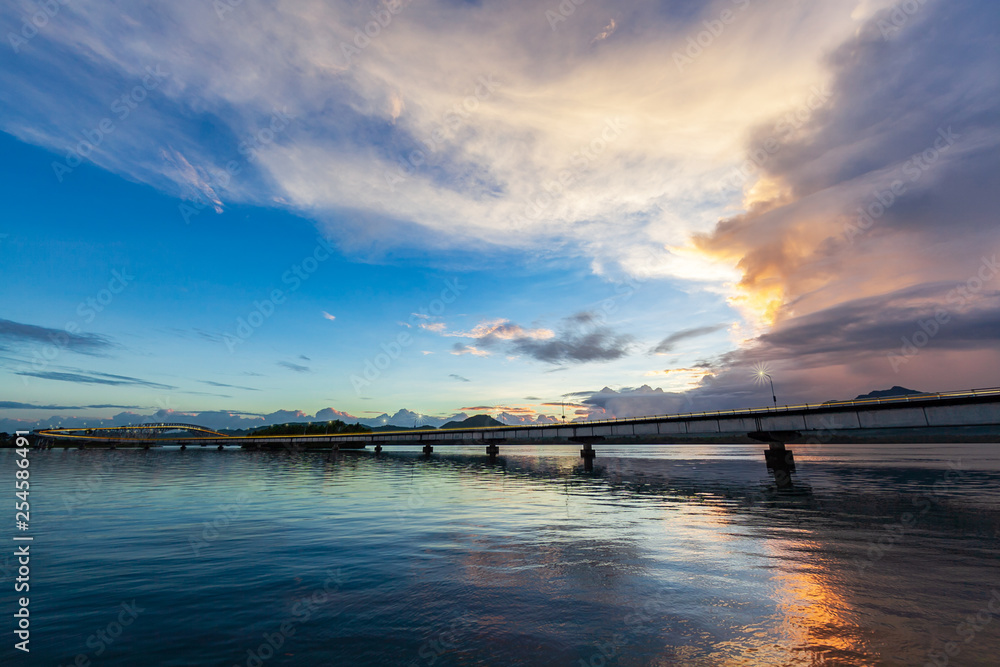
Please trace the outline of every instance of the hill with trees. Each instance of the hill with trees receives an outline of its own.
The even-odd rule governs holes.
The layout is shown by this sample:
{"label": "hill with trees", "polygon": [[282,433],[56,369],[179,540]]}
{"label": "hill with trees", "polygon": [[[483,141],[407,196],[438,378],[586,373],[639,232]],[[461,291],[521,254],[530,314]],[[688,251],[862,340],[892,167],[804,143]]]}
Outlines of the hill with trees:
{"label": "hill with trees", "polygon": [[248,435],[252,437],[263,436],[292,435],[329,435],[363,433],[370,433],[372,429],[359,423],[347,424],[339,419],[325,422],[304,422],[277,424],[254,429]]}

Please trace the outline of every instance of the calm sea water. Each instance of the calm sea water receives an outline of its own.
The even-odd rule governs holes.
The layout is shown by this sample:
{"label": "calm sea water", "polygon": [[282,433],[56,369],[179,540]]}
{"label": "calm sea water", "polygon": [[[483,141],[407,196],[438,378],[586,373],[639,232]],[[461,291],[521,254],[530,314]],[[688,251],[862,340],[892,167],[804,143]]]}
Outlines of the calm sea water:
{"label": "calm sea water", "polygon": [[[477,449],[440,449],[428,460],[415,451],[343,454],[333,461],[322,455],[203,450],[36,451],[31,453],[31,651],[29,660],[13,649],[14,515],[8,509],[3,556],[3,665],[438,665],[1000,665],[1000,490],[1000,445],[797,446],[793,487],[779,490],[764,466],[761,446],[599,446],[594,471],[584,471],[577,448],[505,447],[494,465]],[[0,451],[3,486],[13,496],[14,453]]]}

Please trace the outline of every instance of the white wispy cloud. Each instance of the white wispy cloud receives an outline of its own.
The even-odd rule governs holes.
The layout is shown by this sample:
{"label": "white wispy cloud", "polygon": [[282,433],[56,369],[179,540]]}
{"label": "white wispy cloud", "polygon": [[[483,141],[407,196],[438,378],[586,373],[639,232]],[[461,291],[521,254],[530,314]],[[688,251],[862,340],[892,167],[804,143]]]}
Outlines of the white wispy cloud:
{"label": "white wispy cloud", "polygon": [[[156,7],[112,7],[93,0],[79,0],[31,43],[39,58],[0,75],[5,112],[0,127],[28,141],[61,151],[109,112],[107,100],[141,80],[146,66],[159,65],[169,76],[108,138],[115,148],[92,156],[100,166],[182,196],[198,192],[219,211],[223,201],[284,206],[309,215],[358,253],[373,236],[407,245],[460,246],[474,242],[529,251],[555,243],[570,244],[592,257],[596,272],[645,271],[655,276],[719,281],[712,264],[668,250],[683,246],[692,232],[708,230],[740,194],[720,190],[719,181],[743,156],[746,136],[759,123],[795,108],[809,89],[826,78],[822,59],[828,49],[858,29],[854,0],[791,7],[777,2],[754,3],[681,73],[670,58],[703,28],[700,15],[683,21],[644,3],[593,2],[560,27],[558,41],[538,8],[524,4],[455,8],[444,1],[403,5],[379,35],[355,45],[356,29],[372,19],[365,8],[348,2],[242,4],[220,19],[211,4],[189,0]],[[248,153],[246,138],[259,137],[273,114],[283,108],[294,120],[290,127]],[[628,41],[605,39],[626,23],[633,28]],[[600,20],[601,50],[584,48],[594,39],[594,20]],[[76,54],[70,72],[56,53]],[[629,259],[646,252],[646,266],[635,267]],[[759,40],[764,29],[782,40]],[[54,86],[63,76],[79,85]]]}

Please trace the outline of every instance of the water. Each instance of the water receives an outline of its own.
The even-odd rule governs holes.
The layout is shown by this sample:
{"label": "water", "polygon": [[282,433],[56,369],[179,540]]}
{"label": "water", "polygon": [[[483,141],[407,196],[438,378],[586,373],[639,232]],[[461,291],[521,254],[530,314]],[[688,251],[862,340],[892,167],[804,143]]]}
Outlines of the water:
{"label": "water", "polygon": [[[1000,647],[1000,512],[1000,458],[995,445],[797,446],[794,487],[779,490],[765,469],[761,446],[599,446],[594,472],[583,470],[577,448],[505,447],[496,465],[477,450],[441,448],[427,461],[416,451],[345,453],[332,462],[322,455],[203,450],[37,451],[31,453],[31,665],[559,665],[997,665]],[[1,664],[28,664],[13,648],[13,546],[0,559],[4,574]],[[0,451],[0,471],[14,481],[14,453]],[[7,533],[16,534],[9,509]]]}

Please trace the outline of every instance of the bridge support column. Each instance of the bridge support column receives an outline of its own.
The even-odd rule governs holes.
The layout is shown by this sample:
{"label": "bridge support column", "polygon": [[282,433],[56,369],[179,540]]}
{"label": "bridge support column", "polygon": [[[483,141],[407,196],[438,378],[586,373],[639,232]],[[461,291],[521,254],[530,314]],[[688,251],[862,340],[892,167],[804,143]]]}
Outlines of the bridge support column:
{"label": "bridge support column", "polygon": [[489,444],[486,449],[487,455],[492,459],[496,458],[499,453],[499,446],[495,444]]}
{"label": "bridge support column", "polygon": [[433,447],[429,444],[425,444],[422,450],[425,456],[429,456],[433,451]]}
{"label": "bridge support column", "polygon": [[381,444],[376,444],[374,451],[377,455],[381,453],[383,449]]}
{"label": "bridge support column", "polygon": [[187,447],[186,444],[181,444],[180,449],[182,451],[186,450]]}
{"label": "bridge support column", "polygon": [[765,459],[766,465],[769,470],[773,471],[776,483],[778,487],[789,487],[792,485],[790,473],[795,471],[794,455],[791,450],[786,449],[785,444],[781,442],[770,442],[768,450],[765,450]]}
{"label": "bridge support column", "polygon": [[220,444],[217,449],[220,451],[222,451],[224,449],[224,445]]}
{"label": "bridge support column", "polygon": [[767,467],[773,469],[784,469],[794,471],[795,467],[793,451],[786,449],[785,443],[779,442],[769,443],[769,449],[764,452]]}
{"label": "bridge support column", "polygon": [[580,452],[581,457],[586,461],[592,461],[596,456],[596,452],[593,448],[591,443],[587,442],[588,443],[584,443],[583,448]]}

